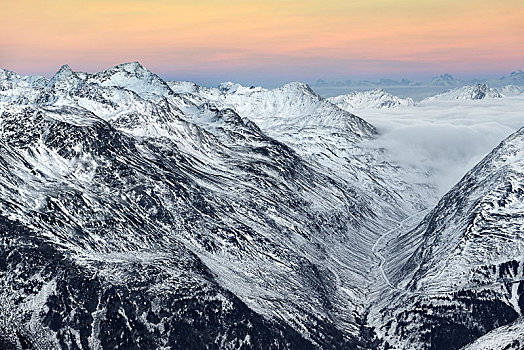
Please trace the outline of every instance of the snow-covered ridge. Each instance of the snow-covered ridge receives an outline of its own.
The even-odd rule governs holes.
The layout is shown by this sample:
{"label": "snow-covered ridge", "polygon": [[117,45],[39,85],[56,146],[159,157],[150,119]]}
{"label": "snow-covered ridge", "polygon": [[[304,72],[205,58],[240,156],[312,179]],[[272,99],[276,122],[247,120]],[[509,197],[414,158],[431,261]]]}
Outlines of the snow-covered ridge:
{"label": "snow-covered ridge", "polygon": [[410,98],[403,99],[397,96],[395,96],[381,89],[376,89],[371,91],[359,92],[354,92],[334,97],[328,98],[329,101],[341,108],[348,111],[354,111],[359,109],[374,108],[395,108],[403,106],[413,106],[415,105],[414,101]]}
{"label": "snow-covered ridge", "polygon": [[486,84],[478,84],[474,85],[469,85],[454,89],[428,98],[422,101],[433,101],[438,100],[442,101],[449,100],[478,100],[486,98],[499,98],[503,97],[497,89],[491,88]]}

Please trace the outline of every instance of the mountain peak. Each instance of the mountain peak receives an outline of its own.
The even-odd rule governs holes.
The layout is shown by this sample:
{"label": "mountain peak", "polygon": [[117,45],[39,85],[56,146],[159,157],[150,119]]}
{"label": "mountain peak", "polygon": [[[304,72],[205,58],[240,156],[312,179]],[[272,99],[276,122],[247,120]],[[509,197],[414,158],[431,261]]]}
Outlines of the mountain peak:
{"label": "mountain peak", "polygon": [[487,84],[483,83],[478,83],[474,85],[466,85],[462,87],[453,89],[436,95],[432,97],[427,98],[423,101],[440,100],[478,100],[486,98],[501,98],[502,96],[497,89],[491,88]]}
{"label": "mountain peak", "polygon": [[431,83],[432,85],[443,86],[449,86],[456,85],[460,82],[452,76],[453,75],[447,73],[443,73],[442,75],[436,76],[431,79]]}
{"label": "mountain peak", "polygon": [[55,80],[65,77],[69,77],[73,75],[74,75],[74,73],[68,64],[65,64],[60,67],[60,68],[55,74],[52,79],[56,79]]}
{"label": "mountain peak", "polygon": [[114,67],[113,69],[122,70],[131,73],[142,72],[146,71],[152,74],[150,71],[137,61],[132,61],[134,62],[128,62],[120,64]]}
{"label": "mountain peak", "polygon": [[0,80],[7,80],[15,78],[19,78],[19,75],[12,71],[5,69],[0,68]]}
{"label": "mountain peak", "polygon": [[134,92],[146,99],[153,98],[157,98],[160,96],[165,96],[173,93],[172,91],[166,82],[136,61],[133,61],[117,65],[107,70],[94,74],[89,77],[88,82],[96,83],[105,86],[109,86],[123,88]]}
{"label": "mountain peak", "polygon": [[63,73],[68,72],[66,73],[71,73],[73,72],[68,64],[63,64],[60,68],[58,72],[58,73],[62,72]]}
{"label": "mountain peak", "polygon": [[235,93],[234,92],[239,89],[237,88],[242,88],[242,85],[228,81],[229,82],[224,82],[219,84],[218,87],[219,90],[223,92]]}
{"label": "mountain peak", "polygon": [[60,67],[60,68],[54,75],[49,82],[48,86],[56,88],[65,89],[70,89],[74,85],[80,80],[76,73],[71,69],[69,65],[65,64]]}
{"label": "mountain peak", "polygon": [[298,82],[291,82],[286,84],[281,87],[282,90],[293,91],[301,92],[301,93],[317,95],[310,87],[310,86],[304,83]]}
{"label": "mountain peak", "polygon": [[132,61],[134,62],[129,62],[120,64],[113,67],[105,71],[98,73],[103,75],[112,76],[121,73],[127,77],[135,77],[139,79],[144,79],[144,78],[153,80],[156,75],[146,68],[141,64],[137,61]]}
{"label": "mountain peak", "polygon": [[517,71],[512,72],[511,71],[510,76],[520,76],[524,75],[524,72],[521,70],[517,70]]}

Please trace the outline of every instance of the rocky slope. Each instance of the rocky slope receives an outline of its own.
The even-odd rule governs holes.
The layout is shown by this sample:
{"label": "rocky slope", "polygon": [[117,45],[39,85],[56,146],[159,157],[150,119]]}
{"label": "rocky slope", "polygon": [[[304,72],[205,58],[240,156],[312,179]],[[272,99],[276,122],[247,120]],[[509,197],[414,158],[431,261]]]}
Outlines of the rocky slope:
{"label": "rocky slope", "polygon": [[387,262],[383,268],[392,288],[383,294],[373,317],[381,318],[378,327],[386,339],[397,348],[457,349],[486,333],[517,319],[524,311],[524,251],[522,226],[524,219],[524,127],[504,141],[462,179],[412,231],[407,232],[392,240],[384,250]]}

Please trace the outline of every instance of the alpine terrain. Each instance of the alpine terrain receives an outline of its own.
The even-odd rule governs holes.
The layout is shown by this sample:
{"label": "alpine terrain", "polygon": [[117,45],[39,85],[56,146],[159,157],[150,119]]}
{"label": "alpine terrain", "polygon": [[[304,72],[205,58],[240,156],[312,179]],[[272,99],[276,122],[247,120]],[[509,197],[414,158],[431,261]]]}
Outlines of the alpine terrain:
{"label": "alpine terrain", "polygon": [[[440,200],[429,169],[396,163],[385,148],[368,147],[380,134],[375,127],[350,111],[356,108],[387,108],[413,104],[412,99],[400,99],[381,90],[325,99],[303,83],[291,83],[272,90],[226,82],[213,89],[188,82],[166,81],[134,61],[96,73],[75,72],[65,65],[51,78],[22,76],[0,69],[0,349],[432,349],[486,348],[493,345],[522,346],[524,301],[524,129],[520,129],[494,149]],[[498,91],[479,85],[448,93],[444,99],[500,97]]]}

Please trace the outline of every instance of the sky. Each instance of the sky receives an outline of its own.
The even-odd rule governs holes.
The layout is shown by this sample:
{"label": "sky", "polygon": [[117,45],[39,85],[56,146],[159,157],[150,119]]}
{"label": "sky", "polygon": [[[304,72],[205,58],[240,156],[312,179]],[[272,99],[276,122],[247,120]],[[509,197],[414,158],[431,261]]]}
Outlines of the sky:
{"label": "sky", "polygon": [[322,79],[422,78],[448,72],[463,78],[496,77],[524,67],[524,1],[520,0],[302,0],[1,0],[0,67],[24,74],[51,75],[67,62],[74,70],[99,71],[123,62],[138,61],[165,79],[188,80],[209,85],[228,80],[265,85],[275,85],[294,80],[309,81]]}

